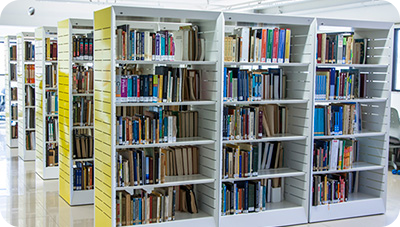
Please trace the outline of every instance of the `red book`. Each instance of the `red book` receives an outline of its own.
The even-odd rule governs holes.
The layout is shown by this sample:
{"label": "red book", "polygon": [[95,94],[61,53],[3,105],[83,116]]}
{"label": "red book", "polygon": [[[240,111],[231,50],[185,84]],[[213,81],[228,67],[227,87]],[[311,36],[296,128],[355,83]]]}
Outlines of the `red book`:
{"label": "red book", "polygon": [[318,43],[317,52],[317,63],[321,63],[322,58],[321,54],[322,44],[322,34],[317,34],[317,45]]}
{"label": "red book", "polygon": [[153,175],[153,158],[151,157],[149,157],[149,173],[150,171],[149,176],[149,183],[152,184],[154,183],[153,178],[154,178]]}
{"label": "red book", "polygon": [[267,29],[262,29],[262,39],[261,56],[261,62],[266,62],[266,57],[267,41]]}
{"label": "red book", "polygon": [[278,28],[274,28],[273,46],[272,57],[272,63],[277,63],[278,52],[279,38],[279,30]]}

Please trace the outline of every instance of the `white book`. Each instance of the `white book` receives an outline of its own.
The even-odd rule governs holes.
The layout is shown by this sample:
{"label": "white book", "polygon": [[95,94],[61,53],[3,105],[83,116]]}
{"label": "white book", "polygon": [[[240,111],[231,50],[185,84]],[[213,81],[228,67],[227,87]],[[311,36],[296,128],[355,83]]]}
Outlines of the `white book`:
{"label": "white book", "polygon": [[329,169],[332,170],[337,170],[338,155],[339,141],[340,140],[333,140],[331,141],[330,152],[330,158]]}
{"label": "white book", "polygon": [[242,39],[241,46],[241,53],[240,62],[248,62],[249,60],[249,44],[250,28],[248,27],[244,27],[240,29],[240,35]]}
{"label": "white book", "polygon": [[254,112],[250,112],[249,121],[249,133],[248,137],[249,139],[253,139],[255,138],[254,135]]}
{"label": "white book", "polygon": [[172,116],[168,116],[168,140],[169,144],[171,142],[173,142],[173,135],[172,137],[173,131],[172,133],[173,129],[173,118]]}
{"label": "white book", "polygon": [[267,181],[267,203],[270,203],[271,202],[272,186],[272,181],[273,180],[269,179]]}
{"label": "white book", "polygon": [[265,145],[264,149],[262,153],[263,153],[262,157],[262,161],[260,167],[260,169],[266,169],[267,157],[268,157],[269,143],[265,143]]}
{"label": "white book", "polygon": [[272,143],[271,142],[268,150],[268,156],[267,160],[266,169],[270,169],[271,168],[272,156],[274,148],[274,144]]}

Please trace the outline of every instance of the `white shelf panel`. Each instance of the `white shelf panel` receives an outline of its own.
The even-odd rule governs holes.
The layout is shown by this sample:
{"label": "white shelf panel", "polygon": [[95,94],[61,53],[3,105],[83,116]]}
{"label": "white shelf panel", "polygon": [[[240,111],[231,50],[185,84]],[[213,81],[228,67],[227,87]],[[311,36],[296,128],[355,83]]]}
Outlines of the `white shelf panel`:
{"label": "white shelf panel", "polygon": [[45,90],[48,91],[57,91],[58,89],[59,88],[46,87]]}
{"label": "white shelf panel", "polygon": [[298,224],[307,223],[307,217],[305,208],[299,205],[297,205],[288,201],[283,201],[278,203],[267,203],[267,209],[256,213],[255,212],[244,214],[229,215],[223,216],[220,218],[221,227],[244,226],[248,226],[251,222],[251,226],[259,227],[264,226],[276,226],[293,225]]}
{"label": "white shelf panel", "polygon": [[46,141],[46,144],[58,144],[58,141]]}
{"label": "white shelf panel", "polygon": [[72,129],[92,129],[95,127],[93,126],[72,126]]}
{"label": "white shelf panel", "polygon": [[74,60],[73,58],[72,62],[73,64],[77,63],[82,64],[93,64],[94,61],[92,60]]}
{"label": "white shelf panel", "polygon": [[194,106],[207,105],[212,105],[216,104],[216,101],[184,101],[180,102],[165,102],[149,103],[151,102],[145,103],[140,103],[124,102],[116,103],[116,106],[119,107],[139,106],[175,106],[190,105]]}
{"label": "white shelf panel", "polygon": [[292,141],[303,140],[307,138],[307,136],[297,135],[295,135],[287,133],[288,134],[277,134],[271,137],[264,137],[260,139],[256,139],[240,140],[226,140],[222,141],[224,145],[225,144],[231,143],[229,144],[238,143],[242,143],[259,142],[263,142],[282,141]]}
{"label": "white shelf panel", "polygon": [[388,64],[323,64],[317,63],[316,66],[319,67],[346,67],[363,68],[385,68],[389,66]]}
{"label": "white shelf panel", "polygon": [[25,59],[24,64],[27,65],[31,65],[35,64],[35,61],[26,61]]}
{"label": "white shelf panel", "polygon": [[230,182],[239,181],[254,180],[270,178],[288,177],[292,177],[305,175],[305,173],[301,171],[294,170],[289,168],[281,168],[277,169],[273,169],[259,170],[258,172],[259,176],[240,178],[234,178],[222,179],[222,182]]}
{"label": "white shelf panel", "polygon": [[35,131],[35,128],[26,128],[25,131]]}
{"label": "white shelf panel", "polygon": [[[44,167],[43,174],[43,176],[41,176],[44,180],[53,179],[58,179],[59,177],[59,167],[57,166],[47,166],[49,167]],[[40,176],[39,173],[38,175]]]}
{"label": "white shelf panel", "polygon": [[115,145],[116,149],[124,149],[137,148],[156,147],[178,146],[200,145],[211,144],[212,144],[216,141],[199,137],[189,137],[187,138],[177,138],[177,141],[172,143],[160,143],[146,144],[126,145]]}
{"label": "white shelf panel", "polygon": [[164,64],[167,65],[215,65],[216,63],[216,61],[142,61],[124,60],[116,60],[116,63],[119,64],[133,64],[152,65]]}
{"label": "white shelf panel", "polygon": [[71,204],[69,205],[82,205],[93,204],[94,202],[94,191],[93,189],[91,190],[74,190],[72,191]]}
{"label": "white shelf panel", "polygon": [[48,65],[55,64],[59,62],[57,60],[47,61],[46,59],[45,64]]}
{"label": "white shelf panel", "polygon": [[24,154],[23,155],[22,157],[21,154],[19,155],[22,160],[25,161],[34,161],[36,157],[35,156],[35,150],[25,150]]}
{"label": "white shelf panel", "polygon": [[10,60],[10,64],[17,64],[17,60]]}
{"label": "white shelf panel", "polygon": [[44,116],[49,117],[58,117],[58,114],[47,114]]}
{"label": "white shelf panel", "polygon": [[346,202],[326,205],[314,206],[310,206],[310,222],[329,221],[327,220],[339,219],[369,215],[380,214],[385,212],[384,199],[372,196],[367,194],[361,193],[354,193],[349,195],[349,200]]}
{"label": "white shelf panel", "polygon": [[77,159],[72,159],[72,161],[92,161],[95,159],[93,158],[75,158]]}
{"label": "white shelf panel", "polygon": [[212,183],[216,180],[215,179],[200,174],[196,174],[194,175],[174,176],[166,176],[165,178],[165,182],[161,184],[151,184],[134,186],[120,187],[116,187],[116,190],[128,190],[141,189],[145,189],[146,191],[150,191],[154,188],[185,185],[192,184],[203,184]]}
{"label": "white shelf panel", "polygon": [[224,65],[227,66],[237,66],[246,65],[255,66],[259,65],[280,66],[290,66],[295,67],[308,66],[311,64],[309,63],[274,63],[256,62],[224,62]]}
{"label": "white shelf panel", "polygon": [[342,135],[334,135],[326,136],[328,135],[320,136],[314,136],[314,139],[332,139],[353,138],[370,137],[381,136],[385,135],[385,132],[363,132],[361,133],[352,134]]}
{"label": "white shelf panel", "polygon": [[360,171],[377,170],[385,168],[383,167],[385,166],[370,164],[371,163],[361,162],[356,162],[352,164],[352,168],[348,169],[341,170],[337,170],[319,171],[313,171],[313,174],[323,174],[340,173],[347,172]]}
{"label": "white shelf panel", "polygon": [[25,106],[25,108],[35,108],[35,106]]}
{"label": "white shelf panel", "polygon": [[72,96],[94,96],[94,93],[78,93],[76,94],[72,94]]}
{"label": "white shelf panel", "polygon": [[260,104],[303,104],[308,102],[308,100],[306,99],[277,99],[275,100],[269,100],[251,101],[223,101],[224,105],[243,105]]}
{"label": "white shelf panel", "polygon": [[387,98],[358,98],[360,99],[356,99],[340,100],[315,100],[315,104],[333,103],[349,103],[353,102],[362,103],[370,103],[383,102],[387,101]]}

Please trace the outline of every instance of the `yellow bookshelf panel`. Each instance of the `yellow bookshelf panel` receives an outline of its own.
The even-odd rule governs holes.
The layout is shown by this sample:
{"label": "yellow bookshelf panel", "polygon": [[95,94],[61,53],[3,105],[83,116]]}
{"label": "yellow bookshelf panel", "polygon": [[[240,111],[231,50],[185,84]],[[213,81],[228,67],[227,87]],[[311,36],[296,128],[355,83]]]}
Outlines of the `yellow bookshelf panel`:
{"label": "yellow bookshelf panel", "polygon": [[[94,104],[95,108],[94,115],[96,131],[94,132],[95,136],[95,173],[95,222],[97,225],[112,226],[112,215],[114,211],[111,209],[114,195],[112,191],[112,171],[111,144],[112,136],[111,101],[111,63],[110,61],[112,53],[111,48],[111,8],[107,8],[102,10],[95,12],[94,16],[95,20],[94,27],[95,33],[94,50],[94,59],[96,59],[95,68],[96,73],[94,86],[95,94]],[[101,61],[104,59],[108,59],[108,61]],[[96,92],[97,90],[101,90],[101,92]]]}

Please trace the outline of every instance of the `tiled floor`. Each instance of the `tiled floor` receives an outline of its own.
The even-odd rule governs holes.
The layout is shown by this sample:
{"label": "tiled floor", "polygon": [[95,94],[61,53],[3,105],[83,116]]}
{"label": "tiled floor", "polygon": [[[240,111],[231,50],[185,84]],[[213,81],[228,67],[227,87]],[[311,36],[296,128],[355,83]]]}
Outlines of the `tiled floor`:
{"label": "tiled floor", "polygon": [[[5,221],[15,226],[77,226],[81,227],[94,225],[94,209],[93,205],[85,206],[70,207],[65,201],[58,196],[58,180],[51,180],[43,181],[35,172],[35,162],[24,162],[18,158],[9,158],[10,151],[5,144],[4,122],[0,122],[0,147],[2,147],[0,154],[0,212]],[[380,215],[311,224],[302,225],[298,226],[327,227],[349,227],[360,226],[364,227],[389,226],[400,226],[400,223],[393,223],[399,214],[400,206],[400,175],[396,175],[388,174],[388,189],[387,212],[385,215]]]}

